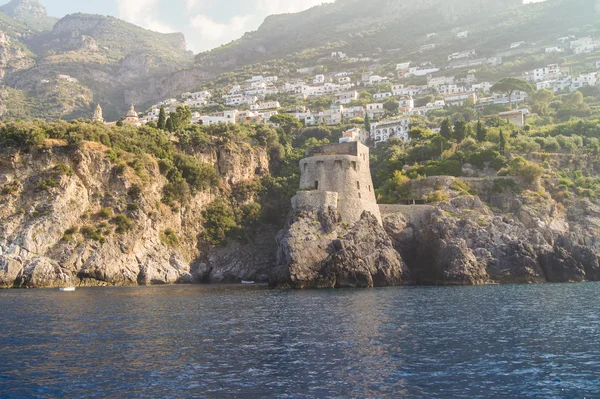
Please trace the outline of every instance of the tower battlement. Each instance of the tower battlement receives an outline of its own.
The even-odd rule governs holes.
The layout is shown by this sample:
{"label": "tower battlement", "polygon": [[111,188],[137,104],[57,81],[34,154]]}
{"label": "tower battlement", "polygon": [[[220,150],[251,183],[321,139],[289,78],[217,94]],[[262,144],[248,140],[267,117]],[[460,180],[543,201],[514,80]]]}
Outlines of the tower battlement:
{"label": "tower battlement", "polygon": [[[370,211],[381,223],[381,216],[376,200],[370,171],[369,148],[358,142],[350,142],[310,148],[307,152],[307,157],[300,161],[301,180],[300,185],[300,192],[292,200],[294,209],[300,209],[307,208],[321,210],[332,207],[339,211],[344,221],[348,223],[359,221],[363,211]],[[335,197],[338,201],[332,201]]]}

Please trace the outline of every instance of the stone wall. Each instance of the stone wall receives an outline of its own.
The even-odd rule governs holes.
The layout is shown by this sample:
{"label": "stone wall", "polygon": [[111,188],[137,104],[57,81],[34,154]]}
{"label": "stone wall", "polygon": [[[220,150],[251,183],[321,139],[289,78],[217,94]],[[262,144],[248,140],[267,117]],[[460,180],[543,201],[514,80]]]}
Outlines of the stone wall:
{"label": "stone wall", "polygon": [[[370,211],[381,223],[381,216],[377,204],[370,172],[369,161],[369,148],[359,143],[348,143],[340,145],[340,152],[352,152],[353,147],[357,155],[321,155],[305,158],[300,163],[301,177],[300,190],[311,192],[316,191],[338,193],[337,208],[345,222],[351,224],[358,221],[364,211]],[[313,196],[309,198],[306,194],[300,194],[303,200],[314,202],[319,197]],[[337,146],[325,146],[329,151],[331,153],[336,153]],[[324,204],[315,204],[317,209],[322,209]]]}
{"label": "stone wall", "polygon": [[300,210],[309,210],[311,209],[319,211],[323,211],[330,207],[336,210],[338,209],[338,192],[316,191],[301,191],[297,193],[297,195],[292,198],[292,203],[293,209]]}
{"label": "stone wall", "polygon": [[386,216],[400,213],[406,218],[408,222],[414,225],[420,226],[428,224],[431,215],[435,208],[434,206],[428,205],[379,205],[382,216],[385,218]]}

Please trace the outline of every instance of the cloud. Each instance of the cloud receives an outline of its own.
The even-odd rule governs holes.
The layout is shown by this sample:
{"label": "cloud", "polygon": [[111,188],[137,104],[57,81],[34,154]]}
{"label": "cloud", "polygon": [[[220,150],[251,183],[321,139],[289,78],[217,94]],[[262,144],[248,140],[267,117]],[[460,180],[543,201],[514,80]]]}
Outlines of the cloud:
{"label": "cloud", "polygon": [[190,20],[190,24],[198,37],[202,42],[202,46],[206,49],[211,48],[238,38],[244,34],[251,26],[252,20],[250,15],[242,16],[233,16],[229,21],[222,23],[217,22],[209,17],[201,14],[193,16]]}
{"label": "cloud", "polygon": [[[245,15],[236,15],[223,22],[219,22],[208,16],[204,13],[197,13],[189,17],[190,32],[186,34],[190,48],[195,51],[204,51],[232,41],[239,38],[245,33],[249,31],[256,30],[268,15],[276,14],[298,12],[320,4],[335,1],[333,0],[252,0],[254,3],[251,12]],[[185,0],[186,11],[190,14],[200,5],[201,0]]]}
{"label": "cloud", "polygon": [[170,33],[175,31],[169,25],[163,22],[157,17],[158,9],[158,0],[117,0],[119,18],[147,29],[164,33]]}

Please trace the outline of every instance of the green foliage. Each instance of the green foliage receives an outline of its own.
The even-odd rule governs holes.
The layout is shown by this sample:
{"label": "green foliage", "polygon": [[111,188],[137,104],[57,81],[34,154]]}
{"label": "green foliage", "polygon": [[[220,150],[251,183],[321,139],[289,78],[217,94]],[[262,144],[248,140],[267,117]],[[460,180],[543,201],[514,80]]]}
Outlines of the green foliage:
{"label": "green foliage", "polygon": [[501,193],[506,192],[519,193],[522,191],[520,187],[514,180],[506,178],[498,178],[494,179],[492,191],[495,193]]}
{"label": "green foliage", "polygon": [[17,193],[20,190],[21,186],[20,182],[17,180],[13,180],[13,181],[3,186],[1,190],[0,189],[0,194],[5,196],[8,195],[13,195]]}
{"label": "green foliage", "polygon": [[166,126],[166,114],[164,106],[161,106],[159,112],[159,116],[157,124],[157,128],[163,130],[165,130]]}
{"label": "green foliage", "polygon": [[506,159],[497,151],[490,149],[471,154],[467,159],[469,163],[481,169],[482,169],[488,166],[496,170],[499,170],[506,165]]}
{"label": "green foliage", "polygon": [[104,208],[103,208],[98,212],[97,217],[100,219],[108,219],[112,216],[113,212],[111,208],[106,207]]}
{"label": "green foliage", "polygon": [[179,244],[179,240],[175,231],[169,228],[165,229],[160,235],[160,238],[162,242],[166,245],[171,247],[175,247]]}
{"label": "green foliage", "polygon": [[456,179],[452,184],[450,187],[452,190],[460,192],[463,195],[469,195],[470,193],[470,188],[471,190],[470,184],[465,181],[461,179]]}
{"label": "green foliage", "polygon": [[137,184],[133,184],[129,189],[127,193],[132,199],[137,200],[141,198],[142,190],[142,188]]}
{"label": "green foliage", "polygon": [[46,178],[48,179],[44,179],[38,184],[37,189],[40,191],[47,191],[51,189],[51,188],[55,188],[59,187],[60,183],[59,181],[54,179],[55,178]]}
{"label": "green foliage", "polygon": [[109,221],[116,227],[115,231],[120,234],[130,231],[133,227],[133,224],[129,218],[124,214],[117,214]]}
{"label": "green foliage", "polygon": [[451,122],[449,118],[445,118],[442,122],[440,126],[440,134],[444,139],[449,140],[451,139],[453,134]]}
{"label": "green foliage", "polygon": [[[91,227],[93,226],[82,226],[79,230],[80,233],[87,239],[97,241],[101,243],[102,244],[106,242],[106,240],[103,236],[102,233],[102,229]],[[67,234],[65,234],[66,237],[70,236]]]}
{"label": "green foliage", "polygon": [[501,175],[514,176],[518,176],[526,178],[529,183],[533,183],[536,179],[543,175],[544,169],[540,166],[532,162],[528,161],[522,157],[516,157],[509,162],[508,167],[500,172]]}
{"label": "green foliage", "polygon": [[446,202],[450,200],[450,196],[442,190],[437,190],[425,196],[424,198],[427,203],[433,203]]}
{"label": "green foliage", "polygon": [[205,220],[204,226],[205,230],[203,234],[204,239],[214,245],[219,244],[224,242],[227,236],[231,231],[239,228],[233,209],[229,203],[222,199],[218,199],[210,204],[202,213]]}

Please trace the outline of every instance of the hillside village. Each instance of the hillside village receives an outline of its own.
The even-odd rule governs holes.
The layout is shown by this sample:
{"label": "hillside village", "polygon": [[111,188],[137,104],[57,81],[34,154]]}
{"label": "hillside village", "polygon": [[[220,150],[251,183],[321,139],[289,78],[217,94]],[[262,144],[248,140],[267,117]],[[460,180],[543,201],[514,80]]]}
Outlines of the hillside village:
{"label": "hillside village", "polygon": [[[238,76],[228,80],[228,84],[204,87],[197,91],[183,93],[177,98],[169,98],[154,105],[138,116],[133,107],[121,121],[126,124],[140,125],[158,122],[161,106],[168,115],[182,105],[189,107],[192,113],[192,123],[207,125],[219,123],[268,123],[274,115],[285,114],[294,116],[306,126],[353,124],[357,126],[343,134],[341,141],[359,140],[366,144],[375,144],[387,141],[391,136],[409,141],[410,118],[467,108],[475,110],[471,119],[487,118],[496,116],[523,127],[531,108],[527,103],[532,93],[517,91],[511,94],[492,91],[492,87],[502,76],[488,80],[485,71],[491,67],[498,68],[522,57],[535,57],[539,67],[520,73],[515,76],[528,82],[537,90],[547,89],[558,95],[597,86],[600,57],[593,61],[593,56],[600,45],[593,37],[564,36],[556,39],[553,46],[541,46],[523,41],[506,43],[506,50],[488,58],[479,56],[477,50],[471,49],[447,55],[445,64],[437,64],[427,61],[417,63],[406,61],[393,64],[380,59],[365,57],[353,57],[341,52],[333,52],[331,56],[320,60],[330,66],[317,65],[290,70],[280,70],[283,76],[269,75],[255,75],[242,81]],[[427,59],[427,54],[437,49],[435,43],[420,47],[421,59]],[[470,36],[468,31],[461,31],[455,35],[458,42]],[[437,34],[431,33],[426,37],[432,41]],[[93,119],[102,120],[101,112]],[[579,66],[582,61],[586,62],[586,68]]]}

